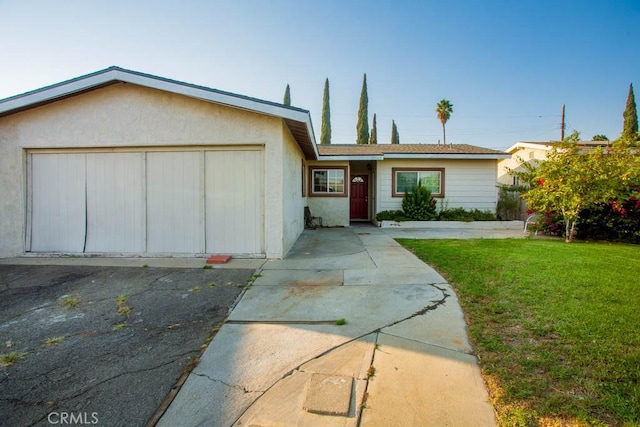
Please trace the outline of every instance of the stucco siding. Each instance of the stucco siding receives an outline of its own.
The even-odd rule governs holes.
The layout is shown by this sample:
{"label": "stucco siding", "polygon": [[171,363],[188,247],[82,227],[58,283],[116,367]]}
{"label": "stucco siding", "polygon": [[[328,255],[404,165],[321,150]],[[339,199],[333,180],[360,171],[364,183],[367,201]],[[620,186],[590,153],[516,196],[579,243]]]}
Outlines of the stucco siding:
{"label": "stucco siding", "polygon": [[268,256],[282,257],[283,244],[282,233],[283,224],[282,205],[283,179],[282,175],[283,135],[281,119],[130,84],[117,84],[0,118],[0,233],[0,257],[16,256],[24,252],[27,185],[27,154],[29,150],[48,149],[77,149],[82,151],[94,148],[134,150],[138,147],[185,147],[236,146],[264,147],[265,225],[265,251]]}
{"label": "stucco siding", "polygon": [[378,162],[377,168],[377,181],[376,185],[377,199],[377,205],[376,212],[387,210],[401,210],[402,197],[392,197],[392,168],[444,168],[444,197],[438,200],[438,205],[452,208],[461,207],[467,209],[475,209],[495,211],[497,199],[496,178],[496,160],[386,160]]}
{"label": "stucco siding", "polygon": [[332,227],[349,226],[349,202],[347,198],[308,198],[308,205],[314,217],[321,217],[323,226]]}
{"label": "stucco siding", "polygon": [[297,144],[288,129],[283,123],[282,127],[284,144],[283,159],[284,166],[283,167],[283,202],[281,207],[283,214],[283,229],[282,238],[283,254],[286,254],[298,237],[304,228],[304,208],[306,200],[302,196],[302,166],[304,157],[302,151]]}
{"label": "stucco siding", "polygon": [[498,163],[498,182],[502,185],[514,185],[513,176],[509,170],[513,170],[517,172],[526,171],[522,166],[522,161],[530,163],[546,160],[547,156],[548,150],[544,148],[538,148],[520,147],[512,154],[511,158],[500,160]]}
{"label": "stucco siding", "polygon": [[[311,213],[314,217],[322,217],[323,226],[349,226],[350,221],[349,216],[349,197],[316,197],[312,196],[310,191],[308,191],[307,203],[310,209]],[[349,162],[333,162],[325,161],[317,162],[308,162],[308,169],[315,167],[347,167],[345,178],[345,189],[348,194],[349,184]],[[307,171],[307,179],[311,184],[311,177]]]}
{"label": "stucco siding", "polygon": [[3,130],[0,125],[0,251],[0,257],[14,256],[22,252],[24,239],[25,203],[24,190],[26,186],[25,168],[26,162],[22,150],[9,146],[3,135]]}

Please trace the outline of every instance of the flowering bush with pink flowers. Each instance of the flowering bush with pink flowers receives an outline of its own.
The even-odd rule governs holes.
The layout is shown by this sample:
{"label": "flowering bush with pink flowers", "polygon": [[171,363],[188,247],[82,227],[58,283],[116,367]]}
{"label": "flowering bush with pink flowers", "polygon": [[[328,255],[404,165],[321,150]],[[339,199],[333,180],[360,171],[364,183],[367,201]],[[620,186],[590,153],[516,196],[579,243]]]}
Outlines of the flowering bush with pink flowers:
{"label": "flowering bush with pink flowers", "polygon": [[[571,242],[576,235],[578,222],[583,225],[584,230],[599,226],[597,221],[591,223],[584,218],[585,212],[598,208],[611,210],[611,214],[617,214],[624,219],[632,206],[636,211],[634,199],[640,198],[640,151],[630,142],[621,138],[605,149],[598,147],[586,150],[578,145],[579,134],[575,132],[569,137],[552,148],[546,161],[542,162],[536,167],[523,162],[524,172],[513,172],[530,186],[523,194],[529,208],[535,212],[546,214],[552,212],[560,217],[564,226],[564,234],[566,242]],[[620,225],[613,223],[612,228]],[[551,223],[558,225],[557,221]]]}

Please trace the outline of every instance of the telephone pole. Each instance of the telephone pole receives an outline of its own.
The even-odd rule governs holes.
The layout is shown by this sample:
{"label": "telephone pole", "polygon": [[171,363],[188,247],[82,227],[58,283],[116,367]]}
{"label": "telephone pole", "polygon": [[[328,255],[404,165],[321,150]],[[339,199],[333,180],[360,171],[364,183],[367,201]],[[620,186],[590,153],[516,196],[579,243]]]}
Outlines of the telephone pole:
{"label": "telephone pole", "polygon": [[563,103],[562,107],[561,122],[561,136],[560,141],[563,141],[565,136],[565,106]]}

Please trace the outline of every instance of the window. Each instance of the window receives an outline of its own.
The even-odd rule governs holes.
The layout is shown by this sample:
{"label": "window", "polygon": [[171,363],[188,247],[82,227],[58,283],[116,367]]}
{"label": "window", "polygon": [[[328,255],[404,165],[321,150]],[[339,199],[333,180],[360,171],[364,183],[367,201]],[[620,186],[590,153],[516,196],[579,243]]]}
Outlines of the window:
{"label": "window", "polygon": [[311,194],[315,196],[322,196],[345,197],[347,196],[345,185],[346,168],[340,167],[335,168],[311,168],[311,185],[310,183]]}
{"label": "window", "polygon": [[433,197],[444,197],[444,169],[440,168],[432,168],[428,169],[422,168],[417,168],[413,169],[407,168],[392,168],[392,197],[402,197],[413,188],[418,185],[425,187],[430,191]]}

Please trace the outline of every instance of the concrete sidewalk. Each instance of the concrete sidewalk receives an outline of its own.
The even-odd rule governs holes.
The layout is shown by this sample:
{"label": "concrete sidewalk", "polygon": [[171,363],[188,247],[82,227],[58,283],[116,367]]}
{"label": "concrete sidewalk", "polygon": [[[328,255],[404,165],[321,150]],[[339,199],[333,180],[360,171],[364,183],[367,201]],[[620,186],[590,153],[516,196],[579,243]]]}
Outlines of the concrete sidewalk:
{"label": "concrete sidewalk", "polygon": [[[475,357],[471,353],[462,312],[452,289],[439,274],[403,248],[384,231],[375,227],[351,227],[343,229],[305,230],[285,260],[264,261],[259,271],[261,275],[236,306],[158,424],[162,426],[191,426],[204,425],[227,426],[358,426],[494,426],[495,419]],[[336,325],[337,319],[346,319],[346,325]]]}

